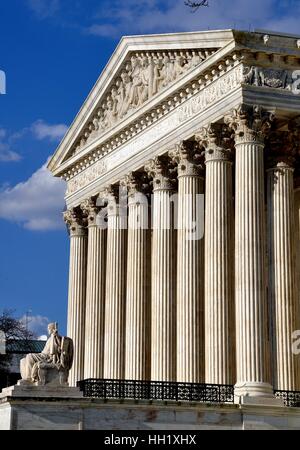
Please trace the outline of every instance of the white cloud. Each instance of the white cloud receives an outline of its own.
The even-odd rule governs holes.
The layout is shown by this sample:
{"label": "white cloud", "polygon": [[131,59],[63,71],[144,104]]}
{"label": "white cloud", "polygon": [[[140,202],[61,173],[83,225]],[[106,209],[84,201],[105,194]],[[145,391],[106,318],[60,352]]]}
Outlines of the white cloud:
{"label": "white cloud", "polygon": [[210,7],[201,8],[194,14],[181,0],[176,1],[170,0],[159,1],[153,0],[129,0],[122,2],[115,0],[102,2],[97,14],[94,14],[94,23],[85,29],[86,33],[102,36],[114,37],[115,35],[160,32],[193,31],[213,29],[236,28],[240,29],[269,28],[282,31],[299,33],[299,1],[279,2],[275,0],[233,0],[229,2],[225,0],[210,0]]}
{"label": "white cloud", "polygon": [[49,139],[52,141],[56,141],[62,139],[62,138],[65,134],[68,128],[67,125],[63,124],[59,124],[51,125],[42,120],[38,120],[31,125],[31,130],[35,138],[39,140]]}
{"label": "white cloud", "polygon": [[230,28],[243,29],[265,28],[294,33],[299,33],[299,0],[238,0],[209,0],[209,7],[200,8],[196,13],[192,13],[183,0],[102,0],[89,5],[88,9],[82,2],[71,0],[27,0],[27,4],[35,13],[38,18],[55,17],[55,23],[63,27],[71,27],[75,30],[80,30],[86,34],[112,38],[119,37],[125,34],[136,34],[184,31],[193,31]]}
{"label": "white cloud", "polygon": [[30,315],[25,315],[19,319],[26,326],[28,326],[28,330],[32,332],[38,336],[45,335],[47,331],[47,327],[50,321],[49,321],[48,317],[43,316],[39,315],[34,316]]}
{"label": "white cloud", "polygon": [[0,162],[17,162],[21,160],[21,155],[20,155],[16,152],[10,149],[9,145],[5,143],[0,142]]}
{"label": "white cloud", "polygon": [[62,213],[64,206],[65,182],[52,176],[45,164],[32,175],[27,181],[19,183],[13,187],[9,187],[0,191],[0,218],[21,224],[24,228],[35,231],[57,230],[63,227]]}
{"label": "white cloud", "polygon": [[88,34],[98,36],[105,37],[109,36],[110,37],[118,36],[119,32],[117,27],[115,25],[109,24],[95,24],[88,27],[86,28],[85,32]]}
{"label": "white cloud", "polygon": [[3,128],[0,128],[0,163],[15,162],[21,161],[22,157],[19,152],[15,150],[16,143],[24,137],[29,134],[39,141],[44,140],[48,140],[51,142],[60,141],[65,134],[68,128],[66,124],[55,124],[51,125],[42,120],[38,120],[30,126],[13,133],[9,132]]}
{"label": "white cloud", "polygon": [[0,162],[17,162],[21,160],[21,155],[12,149],[10,139],[6,130],[2,128],[0,128]]}
{"label": "white cloud", "polygon": [[48,335],[41,335],[43,336],[39,336],[38,339],[40,341],[46,341],[48,337],[46,336]]}
{"label": "white cloud", "polygon": [[60,8],[60,0],[27,0],[27,3],[29,7],[35,14],[39,19],[43,19],[52,16],[58,12]]}

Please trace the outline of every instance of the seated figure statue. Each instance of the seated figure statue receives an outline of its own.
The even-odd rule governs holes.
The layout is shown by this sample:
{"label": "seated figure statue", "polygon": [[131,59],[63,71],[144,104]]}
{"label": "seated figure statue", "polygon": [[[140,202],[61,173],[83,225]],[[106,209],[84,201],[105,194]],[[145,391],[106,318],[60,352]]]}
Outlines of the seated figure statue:
{"label": "seated figure statue", "polygon": [[73,361],[73,340],[67,337],[62,337],[58,334],[57,323],[52,323],[48,325],[48,331],[50,336],[46,343],[44,350],[38,354],[29,354],[21,360],[20,367],[22,382],[27,383],[35,383],[36,385],[57,384],[67,386],[69,371],[71,369]]}

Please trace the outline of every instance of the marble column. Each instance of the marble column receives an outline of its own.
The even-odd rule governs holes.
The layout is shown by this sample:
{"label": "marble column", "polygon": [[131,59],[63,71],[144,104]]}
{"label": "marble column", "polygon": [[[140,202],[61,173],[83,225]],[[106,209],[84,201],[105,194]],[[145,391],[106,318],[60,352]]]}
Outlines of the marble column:
{"label": "marble column", "polygon": [[242,105],[241,107],[232,112],[232,116],[224,118],[235,131],[236,157],[235,214],[235,291],[236,327],[237,379],[235,390],[236,399],[242,398],[245,402],[248,396],[273,397],[273,391],[269,377],[269,347],[267,323],[267,286],[265,254],[266,250],[265,225],[264,170],[264,134],[269,128],[271,116],[263,112],[260,108]]}
{"label": "marble column", "polygon": [[176,301],[175,282],[176,270],[174,253],[175,247],[174,218],[173,205],[171,199],[174,189],[168,168],[168,162],[161,158],[156,158],[152,160],[144,167],[146,171],[153,180],[152,217],[152,225],[153,229],[152,238],[152,298],[151,302],[152,310],[151,322],[152,326],[151,335],[151,379],[155,381],[176,381]]}
{"label": "marble column", "polygon": [[[297,360],[296,386],[296,390],[300,392],[300,178],[299,167],[296,163],[296,169],[294,175],[294,225],[295,229],[294,238],[295,271],[295,282],[296,322],[295,326],[296,328],[293,334],[293,351],[296,356]],[[298,117],[289,123],[289,132],[291,133],[293,145],[293,150],[298,156],[300,153],[300,118]]]}
{"label": "marble column", "polygon": [[184,142],[170,151],[169,155],[177,165],[178,169],[178,212],[177,235],[177,372],[176,381],[181,382],[192,382],[197,383],[204,382],[205,369],[204,354],[204,224],[204,191],[203,168],[195,157],[195,143]]}
{"label": "marble column", "polygon": [[85,338],[85,319],[86,297],[86,282],[87,260],[87,243],[88,245],[87,235],[86,222],[81,213],[80,208],[67,211],[64,215],[64,219],[69,228],[70,238],[69,284],[68,299],[68,322],[67,333],[69,337],[73,339],[74,347],[74,359],[72,368],[69,377],[69,386],[76,386],[76,382],[84,379],[84,360]]}
{"label": "marble column", "polygon": [[202,129],[196,137],[205,149],[206,178],[205,191],[205,364],[205,382],[209,384],[234,384],[236,378],[235,371],[235,326],[233,285],[234,279],[233,242],[233,206],[231,150],[226,146],[231,141],[226,139],[226,128],[221,125],[213,124],[209,127]]}
{"label": "marble column", "polygon": [[81,207],[88,220],[88,250],[87,273],[86,310],[85,341],[85,352],[84,375],[84,379],[94,378],[103,379],[104,331],[105,303],[105,288],[106,266],[106,228],[97,223],[97,216],[99,209],[96,205],[96,199],[91,198],[82,203]]}
{"label": "marble column", "polygon": [[124,179],[124,183],[128,191],[128,241],[127,274],[126,317],[126,340],[125,363],[125,379],[134,380],[150,380],[151,346],[151,260],[151,233],[149,219],[149,211],[148,198],[144,193],[141,175],[132,173]]}
{"label": "marble column", "polygon": [[269,145],[269,167],[267,175],[268,225],[269,247],[268,251],[269,257],[269,296],[271,327],[272,359],[272,374],[274,389],[296,391],[297,379],[297,356],[293,354],[293,345],[292,335],[296,329],[296,312],[295,265],[294,242],[295,231],[294,222],[294,184],[293,178],[294,166],[294,160],[291,156],[293,146],[288,132],[274,133],[274,139],[271,138]]}
{"label": "marble column", "polygon": [[107,242],[106,292],[105,317],[104,367],[104,379],[124,379],[125,373],[125,323],[126,301],[126,278],[127,222],[127,208],[119,203],[119,198],[114,190],[110,190],[107,195],[108,199],[108,219]]}
{"label": "marble column", "polygon": [[295,238],[294,242],[295,254],[296,267],[295,282],[296,304],[296,328],[293,337],[293,351],[295,352],[297,359],[297,375],[296,390],[300,392],[300,176],[297,176],[295,180],[294,201],[294,216]]}

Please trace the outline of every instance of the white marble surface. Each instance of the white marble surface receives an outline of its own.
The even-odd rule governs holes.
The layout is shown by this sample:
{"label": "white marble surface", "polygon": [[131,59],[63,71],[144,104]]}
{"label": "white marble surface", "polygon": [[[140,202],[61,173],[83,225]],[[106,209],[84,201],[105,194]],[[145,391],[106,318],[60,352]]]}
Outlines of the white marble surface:
{"label": "white marble surface", "polygon": [[82,392],[76,387],[69,387],[53,385],[39,386],[31,385],[16,385],[3,389],[0,395],[0,401],[7,398],[43,398],[41,397],[50,398],[79,398],[83,397]]}
{"label": "white marble surface", "polygon": [[179,404],[159,402],[152,404],[145,402],[122,402],[114,401],[104,402],[100,400],[76,399],[68,398],[47,402],[46,398],[43,402],[34,399],[14,400],[0,404],[0,430],[112,430],[205,430],[245,430],[249,429],[256,430],[296,430],[300,428],[300,408],[284,408],[276,406],[250,405],[241,407],[237,405],[224,405],[220,406],[193,404]]}

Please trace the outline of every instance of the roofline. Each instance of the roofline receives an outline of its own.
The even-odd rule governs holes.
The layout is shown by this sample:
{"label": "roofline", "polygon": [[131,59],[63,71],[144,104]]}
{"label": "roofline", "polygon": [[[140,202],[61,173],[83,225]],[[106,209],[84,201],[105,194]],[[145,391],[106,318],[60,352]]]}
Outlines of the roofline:
{"label": "roofline", "polygon": [[266,34],[276,36],[281,36],[291,38],[300,38],[300,34],[286,33],[282,32],[278,32],[266,29],[254,29],[253,33]]}
{"label": "roofline", "polygon": [[[124,39],[131,38],[155,37],[156,37],[185,35],[195,35],[201,33],[216,33],[233,32],[236,30],[229,28],[227,29],[218,29],[214,30],[208,29],[194,31],[182,32],[163,33],[159,33],[132,35],[126,35],[122,36],[121,41]],[[241,31],[243,30],[238,30]]]}

